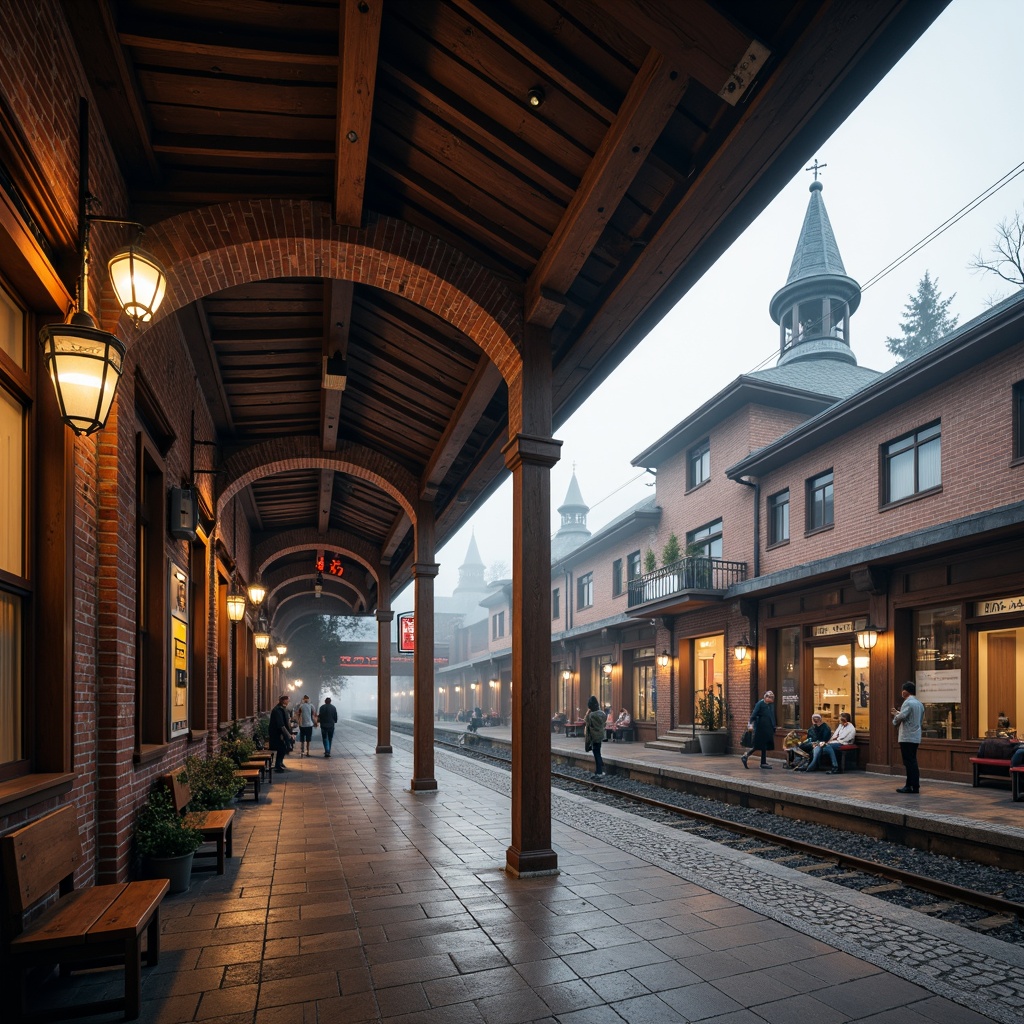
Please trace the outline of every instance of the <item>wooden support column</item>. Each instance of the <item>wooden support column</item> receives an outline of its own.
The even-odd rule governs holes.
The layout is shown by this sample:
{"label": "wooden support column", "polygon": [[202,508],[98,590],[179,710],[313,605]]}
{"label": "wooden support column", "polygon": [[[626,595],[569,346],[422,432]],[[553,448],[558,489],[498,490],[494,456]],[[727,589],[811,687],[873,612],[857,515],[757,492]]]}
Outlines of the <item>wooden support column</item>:
{"label": "wooden support column", "polygon": [[415,561],[412,567],[414,579],[415,648],[414,655],[414,754],[413,777],[410,784],[412,791],[437,790],[434,772],[434,582],[440,566],[434,561],[435,549],[435,525],[433,505],[428,501],[420,501],[414,526],[415,546]]}
{"label": "wooden support column", "polygon": [[550,734],[550,547],[550,469],[558,460],[561,443],[550,436],[552,403],[550,342],[548,331],[527,324],[523,347],[523,364],[520,377],[509,385],[510,440],[502,451],[513,478],[512,637],[512,802],[511,843],[506,852],[506,871],[516,876],[557,872],[557,856],[551,847]]}
{"label": "wooden support column", "polygon": [[378,626],[378,680],[377,697],[378,735],[376,753],[392,753],[391,736],[391,694],[392,690],[391,665],[391,624],[394,613],[390,606],[390,570],[388,566],[382,566],[378,573],[378,609],[376,615]]}

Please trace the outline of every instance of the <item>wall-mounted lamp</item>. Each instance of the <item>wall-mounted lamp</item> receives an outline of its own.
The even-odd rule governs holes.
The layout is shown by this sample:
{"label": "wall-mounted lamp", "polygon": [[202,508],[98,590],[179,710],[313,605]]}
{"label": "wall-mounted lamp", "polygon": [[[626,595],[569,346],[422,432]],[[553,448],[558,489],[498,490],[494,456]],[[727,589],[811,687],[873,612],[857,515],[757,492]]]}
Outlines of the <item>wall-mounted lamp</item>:
{"label": "wall-mounted lamp", "polygon": [[261,580],[258,573],[255,580],[250,583],[247,588],[248,599],[254,606],[259,607],[266,595],[266,589]]}
{"label": "wall-mounted lamp", "polygon": [[[227,613],[229,620],[236,623],[241,621],[245,614],[245,595],[240,589],[237,582],[237,572],[233,568],[231,576],[231,581],[226,601]],[[232,503],[233,517],[232,543],[235,548],[237,557],[237,501]]]}
{"label": "wall-mounted lamp", "polygon": [[283,657],[287,652],[288,648],[286,644],[282,643],[278,643],[275,645],[275,649],[278,655]]}
{"label": "wall-mounted lamp", "polygon": [[744,661],[747,657],[749,652],[749,641],[745,635],[742,640],[737,644],[735,645],[733,653],[736,660],[740,662]]}
{"label": "wall-mounted lamp", "polygon": [[606,677],[610,677],[613,671],[614,661],[608,661],[603,664],[601,670]]}
{"label": "wall-mounted lamp", "polygon": [[869,623],[863,629],[857,631],[856,636],[858,645],[861,649],[870,650],[876,646],[880,630]]}
{"label": "wall-mounted lamp", "polygon": [[271,635],[267,629],[265,618],[261,615],[257,628],[253,634],[253,642],[257,650],[263,651],[268,649],[271,639]]}
{"label": "wall-mounted lamp", "polygon": [[561,676],[563,681],[567,682],[571,680],[573,676],[573,672],[571,667],[567,667],[562,671]]}
{"label": "wall-mounted lamp", "polygon": [[530,107],[536,109],[542,106],[546,98],[544,90],[539,86],[534,86],[527,90],[527,102]]}
{"label": "wall-mounted lamp", "polygon": [[286,657],[281,660],[281,664],[284,669],[288,670],[292,667],[293,663],[292,659]]}
{"label": "wall-mounted lamp", "polygon": [[657,663],[659,667],[664,668],[668,666],[670,661],[670,657],[666,649],[657,658]]}
{"label": "wall-mounted lamp", "polygon": [[276,653],[271,652],[267,655],[266,660],[269,665],[274,666],[278,663],[279,657]]}

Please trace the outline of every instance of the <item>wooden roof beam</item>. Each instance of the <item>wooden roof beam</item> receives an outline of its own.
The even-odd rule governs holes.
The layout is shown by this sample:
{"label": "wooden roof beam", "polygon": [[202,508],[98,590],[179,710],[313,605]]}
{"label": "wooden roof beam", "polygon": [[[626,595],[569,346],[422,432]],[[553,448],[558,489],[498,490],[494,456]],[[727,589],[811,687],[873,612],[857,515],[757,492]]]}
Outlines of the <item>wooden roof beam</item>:
{"label": "wooden roof beam", "polygon": [[333,492],[334,470],[330,469],[322,469],[320,473],[318,505],[318,533],[322,535],[326,534],[330,526],[331,506]]}
{"label": "wooden roof beam", "polygon": [[360,228],[362,222],[370,130],[372,117],[383,0],[341,0],[339,24],[339,66],[337,96],[336,166],[334,207],[336,224]]}
{"label": "wooden roof beam", "polygon": [[395,553],[408,532],[412,524],[407,514],[403,511],[398,514],[389,529],[381,546],[380,557],[381,564],[389,564]]}
{"label": "wooden roof beam", "polygon": [[652,48],[645,60],[557,228],[526,285],[524,308],[527,321],[551,328],[566,304],[564,298],[600,238],[602,233],[685,93],[688,80],[676,63]]}
{"label": "wooden roof beam", "polygon": [[[348,344],[353,302],[354,286],[352,282],[331,279],[324,282],[322,355],[325,360],[335,356],[346,357]],[[324,451],[335,451],[337,447],[341,406],[343,391],[321,387],[321,443]]]}
{"label": "wooden roof beam", "polygon": [[498,369],[487,356],[482,355],[457,407],[444,432],[421,478],[420,492],[421,498],[433,500],[438,488],[501,384],[503,379]]}

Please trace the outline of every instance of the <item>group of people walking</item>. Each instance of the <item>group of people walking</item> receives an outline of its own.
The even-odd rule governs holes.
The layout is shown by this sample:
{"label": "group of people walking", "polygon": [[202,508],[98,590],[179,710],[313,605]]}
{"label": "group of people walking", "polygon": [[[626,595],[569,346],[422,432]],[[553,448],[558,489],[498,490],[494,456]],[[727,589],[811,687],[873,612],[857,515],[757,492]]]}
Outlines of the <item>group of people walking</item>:
{"label": "group of people walking", "polygon": [[[784,765],[800,771],[814,771],[825,754],[831,763],[829,774],[837,774],[839,770],[838,753],[842,747],[855,743],[856,731],[849,712],[841,712],[839,724],[834,732],[819,713],[814,713],[805,739],[791,748],[797,763]],[[900,707],[892,707],[893,725],[898,727],[898,741],[906,774],[906,783],[895,792],[903,794],[920,794],[920,778],[917,753],[921,741],[924,705],[916,698],[916,683],[909,681],[902,686]],[[748,749],[740,758],[744,768],[749,768],[748,759],[756,752],[760,752],[760,769],[770,770],[774,767],[767,763],[767,750],[773,750],[776,729],[775,694],[767,690],[752,710],[748,724],[749,735]]]}
{"label": "group of people walking", "polygon": [[330,758],[335,730],[338,719],[337,709],[333,705],[330,697],[326,697],[318,712],[306,694],[293,712],[289,710],[290,696],[283,694],[270,714],[269,729],[269,748],[276,753],[274,771],[286,771],[285,758],[294,749],[295,737],[293,726],[298,728],[299,756],[309,756],[314,725],[319,725],[324,749],[324,758]]}

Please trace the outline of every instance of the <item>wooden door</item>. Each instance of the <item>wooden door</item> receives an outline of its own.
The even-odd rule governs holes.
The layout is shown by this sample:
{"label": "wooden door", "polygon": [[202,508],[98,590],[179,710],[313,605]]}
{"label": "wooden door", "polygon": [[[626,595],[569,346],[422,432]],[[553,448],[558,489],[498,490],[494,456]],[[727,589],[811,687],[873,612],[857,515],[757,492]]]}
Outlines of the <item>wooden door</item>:
{"label": "wooden door", "polygon": [[1016,634],[1011,632],[996,634],[991,632],[988,637],[988,720],[985,727],[990,730],[997,730],[997,720],[1001,712],[1006,715],[1013,726],[1018,727],[1016,707]]}

